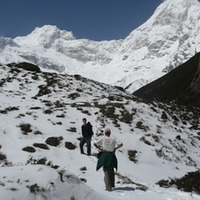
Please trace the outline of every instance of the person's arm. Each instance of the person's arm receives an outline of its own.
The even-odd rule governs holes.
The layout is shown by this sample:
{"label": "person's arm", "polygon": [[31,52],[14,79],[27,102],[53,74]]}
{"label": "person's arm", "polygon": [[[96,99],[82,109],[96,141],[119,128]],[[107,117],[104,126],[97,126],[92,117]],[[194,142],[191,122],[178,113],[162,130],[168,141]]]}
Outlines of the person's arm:
{"label": "person's arm", "polygon": [[88,132],[90,136],[91,139],[94,133],[93,132],[92,126],[90,122],[87,123],[88,128]]}
{"label": "person's arm", "polygon": [[99,144],[94,143],[94,146],[101,151],[103,150],[102,146],[98,145]]}
{"label": "person's arm", "polygon": [[81,127],[81,131],[82,137],[84,135],[83,124]]}
{"label": "person's arm", "polygon": [[115,148],[114,152],[118,149],[122,147],[123,145],[123,143],[119,143],[121,144],[118,144]]}

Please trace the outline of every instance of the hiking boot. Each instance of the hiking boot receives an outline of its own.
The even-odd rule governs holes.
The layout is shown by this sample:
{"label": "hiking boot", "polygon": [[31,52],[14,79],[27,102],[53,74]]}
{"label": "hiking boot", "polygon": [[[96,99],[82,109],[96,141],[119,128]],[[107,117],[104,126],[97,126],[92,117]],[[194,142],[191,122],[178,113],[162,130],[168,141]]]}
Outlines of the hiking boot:
{"label": "hiking boot", "polygon": [[104,190],[111,192],[113,190],[111,188],[107,188]]}

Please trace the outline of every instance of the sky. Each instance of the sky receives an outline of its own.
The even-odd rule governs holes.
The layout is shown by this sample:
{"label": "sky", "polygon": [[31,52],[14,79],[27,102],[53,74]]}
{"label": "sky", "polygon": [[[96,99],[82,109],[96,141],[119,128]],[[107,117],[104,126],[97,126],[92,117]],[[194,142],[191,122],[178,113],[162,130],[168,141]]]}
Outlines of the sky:
{"label": "sky", "polygon": [[9,37],[14,38],[18,36],[25,36],[33,31],[36,27],[40,27],[44,25],[56,25],[59,29],[64,30],[71,31],[77,39],[84,38],[99,41],[103,40],[122,39],[124,38],[136,28],[142,24],[151,17],[156,8],[164,1],[162,0],[0,0],[0,37]]}

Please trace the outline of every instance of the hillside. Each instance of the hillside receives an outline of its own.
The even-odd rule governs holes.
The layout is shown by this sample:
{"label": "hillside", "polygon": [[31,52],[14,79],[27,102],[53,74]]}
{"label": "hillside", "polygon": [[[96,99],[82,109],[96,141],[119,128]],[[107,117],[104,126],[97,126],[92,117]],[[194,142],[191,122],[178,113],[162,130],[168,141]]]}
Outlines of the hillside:
{"label": "hillside", "polygon": [[185,105],[196,106],[200,107],[200,84],[199,79],[200,79],[199,75],[200,65],[200,53],[199,53],[185,63],[170,72],[157,80],[141,88],[133,93],[136,96],[149,100],[155,100],[163,102],[171,101],[175,101],[180,104]]}
{"label": "hillside", "polygon": [[[156,183],[161,180],[175,177],[179,178],[190,172],[199,170],[199,125],[198,120],[192,112],[188,113],[185,109],[176,106],[159,103],[150,104],[146,103],[115,87],[84,78],[79,75],[66,75],[40,72],[39,67],[25,63],[16,65],[0,65],[0,72],[1,79],[0,84],[1,91],[0,96],[1,105],[0,110],[0,132],[1,136],[0,149],[1,170],[0,175],[0,195],[3,200],[17,199],[46,199],[51,200],[64,199],[68,200],[77,199],[97,200],[104,199],[138,199],[145,200],[149,199],[160,200],[170,199],[175,200],[188,200],[192,195],[173,188],[161,188]],[[102,169],[96,173],[96,149],[92,147],[92,156],[81,155],[79,150],[80,128],[83,116],[87,118],[93,126],[94,133],[93,142],[100,138],[99,134],[105,127],[109,127],[114,135],[124,143],[123,149],[116,152],[119,162],[119,170],[116,176],[116,190],[110,193],[104,190],[103,175]],[[192,199],[199,200],[199,196],[194,193]]]}

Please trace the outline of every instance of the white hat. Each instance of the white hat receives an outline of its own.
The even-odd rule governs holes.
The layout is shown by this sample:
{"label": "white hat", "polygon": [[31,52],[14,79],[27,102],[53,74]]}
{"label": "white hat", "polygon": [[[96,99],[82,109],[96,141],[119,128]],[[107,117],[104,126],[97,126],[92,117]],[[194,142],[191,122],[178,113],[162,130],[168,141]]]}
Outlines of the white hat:
{"label": "white hat", "polygon": [[108,128],[107,127],[104,131],[104,133],[110,132],[111,134],[111,130]]}

